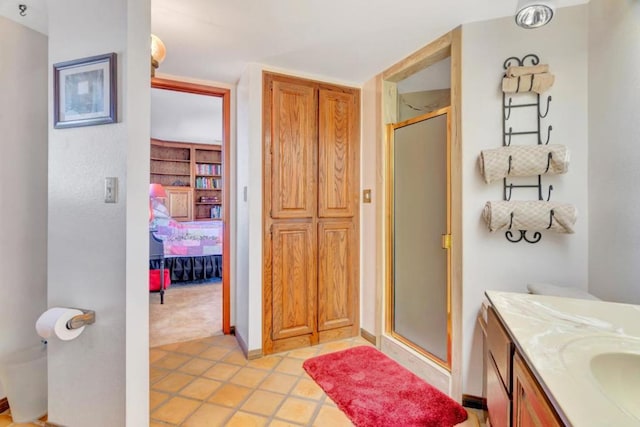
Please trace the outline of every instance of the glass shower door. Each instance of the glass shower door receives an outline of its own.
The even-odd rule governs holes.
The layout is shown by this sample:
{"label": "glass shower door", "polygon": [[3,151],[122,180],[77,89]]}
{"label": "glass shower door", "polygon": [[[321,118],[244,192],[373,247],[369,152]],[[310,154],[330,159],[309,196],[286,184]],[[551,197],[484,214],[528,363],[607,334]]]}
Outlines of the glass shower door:
{"label": "glass shower door", "polygon": [[391,148],[392,158],[391,238],[392,262],[391,268],[390,305],[391,335],[445,367],[450,367],[449,334],[450,330],[449,265],[450,226],[449,165],[449,109],[445,108],[392,126]]}

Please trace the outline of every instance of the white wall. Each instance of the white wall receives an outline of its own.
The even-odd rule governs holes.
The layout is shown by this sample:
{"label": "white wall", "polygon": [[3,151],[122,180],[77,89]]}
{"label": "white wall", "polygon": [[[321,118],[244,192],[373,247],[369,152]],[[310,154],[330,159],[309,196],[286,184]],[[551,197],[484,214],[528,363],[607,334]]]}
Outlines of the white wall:
{"label": "white wall", "polygon": [[[69,427],[92,426],[119,426],[144,427],[148,422],[148,233],[149,118],[149,74],[148,35],[150,31],[150,5],[148,0],[121,0],[116,2],[57,0],[49,12],[49,64],[110,52],[118,53],[118,91],[119,121],[115,124],[55,130],[49,122],[49,151],[48,306],[72,306],[96,310],[96,323],[88,327],[77,339],[67,342],[52,340],[49,346],[49,420]],[[119,178],[119,198],[116,204],[104,204],[104,178],[109,176]],[[50,77],[48,93],[52,93],[52,82]]]}
{"label": "white wall", "polygon": [[219,97],[155,88],[151,88],[151,137],[162,140],[190,142],[210,144],[222,144],[223,123],[222,110],[223,99]]}
{"label": "white wall", "polygon": [[640,304],[640,262],[640,227],[638,219],[640,215],[640,193],[636,185],[640,180],[640,122],[638,114],[640,110],[640,21],[640,2],[630,0],[591,0],[589,7],[589,172],[589,291],[601,298],[615,301]]}
{"label": "white wall", "polygon": [[[0,18],[0,111],[0,128],[2,132],[2,154],[0,158],[0,222],[3,226],[0,248],[0,322],[2,326],[2,338],[0,342],[0,358],[10,353],[39,343],[40,339],[35,332],[35,322],[40,314],[46,310],[47,190],[47,77],[48,73],[47,54],[47,37],[42,34],[0,16]],[[0,398],[6,396],[0,383]]]}
{"label": "white wall", "polygon": [[[482,396],[482,343],[480,331],[476,324],[476,318],[486,289],[526,292],[527,282],[542,282],[573,286],[586,290],[588,282],[588,224],[587,163],[588,153],[587,102],[587,6],[559,9],[552,23],[538,30],[522,30],[515,25],[512,17],[463,25],[463,40],[462,122],[463,130],[463,287],[463,393]],[[579,214],[574,235],[543,234],[542,241],[536,244],[507,242],[503,233],[490,234],[480,217],[485,201],[502,199],[502,183],[485,184],[477,170],[477,157],[481,149],[500,147],[502,138],[502,117],[500,84],[504,59],[511,56],[523,56],[529,53],[537,53],[543,63],[549,63],[557,81],[549,93],[553,98],[548,119],[542,123],[553,124],[552,143],[565,144],[571,151],[571,165],[567,175],[543,178],[544,185],[554,184],[552,200],[569,202],[576,206]]]}
{"label": "white wall", "polygon": [[237,87],[237,121],[238,125],[236,174],[237,186],[237,240],[236,263],[236,335],[240,337],[249,350],[257,350],[262,348],[262,172],[262,114],[262,77],[261,68],[255,64],[249,64],[242,75]]}
{"label": "white wall", "polygon": [[360,322],[361,328],[373,335],[380,336],[380,322],[377,315],[379,305],[378,292],[383,271],[377,249],[382,241],[382,232],[379,221],[380,204],[384,204],[382,188],[383,176],[380,142],[382,130],[377,128],[377,119],[381,113],[381,93],[378,85],[380,80],[375,77],[364,83],[362,90],[362,96],[361,121],[362,125],[361,150],[361,190],[370,189],[372,194],[372,203],[361,204],[360,217]]}

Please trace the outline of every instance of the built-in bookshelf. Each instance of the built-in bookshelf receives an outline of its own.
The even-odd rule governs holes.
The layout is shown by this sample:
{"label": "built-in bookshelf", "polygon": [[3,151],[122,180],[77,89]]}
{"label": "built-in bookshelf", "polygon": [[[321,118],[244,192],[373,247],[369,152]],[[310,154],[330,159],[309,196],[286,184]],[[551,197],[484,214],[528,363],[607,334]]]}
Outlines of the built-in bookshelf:
{"label": "built-in bookshelf", "polygon": [[189,143],[151,139],[151,183],[161,183],[169,194],[176,187],[180,187],[181,192],[185,191],[185,187],[189,188],[190,195],[189,202],[192,206],[190,217],[183,217],[182,220],[188,221],[193,220],[200,221],[223,218],[223,161],[221,146]]}
{"label": "built-in bookshelf", "polygon": [[204,147],[194,147],[194,162],[195,182],[194,180],[196,207],[194,211],[197,218],[222,219],[222,211],[222,152],[220,148],[212,150]]}

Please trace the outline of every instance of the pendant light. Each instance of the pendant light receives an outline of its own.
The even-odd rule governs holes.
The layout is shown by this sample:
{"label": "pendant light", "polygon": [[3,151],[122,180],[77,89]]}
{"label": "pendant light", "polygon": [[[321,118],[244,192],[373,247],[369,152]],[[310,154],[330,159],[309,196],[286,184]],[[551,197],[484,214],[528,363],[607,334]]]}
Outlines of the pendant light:
{"label": "pendant light", "polygon": [[160,63],[165,59],[166,53],[166,48],[162,40],[153,34],[151,34],[151,77],[155,77],[155,71],[159,66]]}

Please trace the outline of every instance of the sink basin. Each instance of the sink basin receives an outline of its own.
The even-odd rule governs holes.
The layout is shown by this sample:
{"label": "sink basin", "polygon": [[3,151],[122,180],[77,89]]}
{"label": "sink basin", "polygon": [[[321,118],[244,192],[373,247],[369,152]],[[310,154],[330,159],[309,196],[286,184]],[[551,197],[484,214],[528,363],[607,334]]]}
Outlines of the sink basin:
{"label": "sink basin", "polygon": [[603,353],[595,356],[591,359],[590,366],[591,373],[602,390],[607,397],[628,413],[636,418],[640,419],[640,354],[632,353]]}
{"label": "sink basin", "polygon": [[587,382],[609,401],[628,416],[640,422],[640,340],[625,337],[613,336],[593,336],[576,339],[566,344],[560,352],[563,363],[567,369],[577,381]]}

